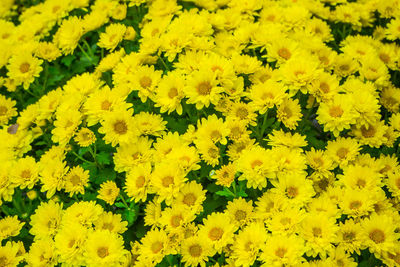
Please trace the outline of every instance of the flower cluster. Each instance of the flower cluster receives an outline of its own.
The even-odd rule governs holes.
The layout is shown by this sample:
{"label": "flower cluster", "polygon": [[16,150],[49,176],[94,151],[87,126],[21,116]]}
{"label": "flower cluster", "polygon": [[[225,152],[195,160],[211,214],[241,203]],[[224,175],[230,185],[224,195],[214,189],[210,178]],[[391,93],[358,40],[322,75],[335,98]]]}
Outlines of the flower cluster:
{"label": "flower cluster", "polygon": [[35,5],[13,0],[6,0],[0,10],[0,266],[15,266],[25,263],[29,266],[169,266],[183,264],[190,266],[353,266],[400,266],[400,166],[398,160],[400,129],[400,0],[341,1],[337,0],[274,1],[270,0],[123,0],[45,0]]}

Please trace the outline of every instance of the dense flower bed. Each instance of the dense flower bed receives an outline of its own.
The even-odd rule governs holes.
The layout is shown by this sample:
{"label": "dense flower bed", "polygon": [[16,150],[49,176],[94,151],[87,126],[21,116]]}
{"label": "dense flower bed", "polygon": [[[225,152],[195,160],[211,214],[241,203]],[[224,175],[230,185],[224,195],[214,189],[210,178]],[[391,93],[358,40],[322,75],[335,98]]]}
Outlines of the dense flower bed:
{"label": "dense flower bed", "polygon": [[292,0],[195,0],[187,1],[165,0],[0,0],[0,266],[260,266],[400,266],[400,167],[398,163],[400,127],[400,0]]}

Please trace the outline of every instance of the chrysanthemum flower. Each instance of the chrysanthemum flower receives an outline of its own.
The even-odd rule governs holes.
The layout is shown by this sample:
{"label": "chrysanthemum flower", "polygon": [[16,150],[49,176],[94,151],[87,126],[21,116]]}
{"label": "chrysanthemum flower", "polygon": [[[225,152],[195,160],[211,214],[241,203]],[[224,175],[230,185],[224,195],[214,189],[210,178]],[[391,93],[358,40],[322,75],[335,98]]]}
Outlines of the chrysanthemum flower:
{"label": "chrysanthemum flower", "polygon": [[242,230],[238,234],[232,247],[233,254],[232,256],[237,264],[241,266],[251,266],[258,257],[261,248],[263,247],[266,240],[267,236],[266,228],[260,223],[251,223]]}
{"label": "chrysanthemum flower", "polygon": [[118,266],[124,259],[125,254],[129,252],[124,249],[122,237],[116,234],[106,230],[98,230],[96,231],[89,232],[85,245],[85,250],[84,254],[87,266],[97,266],[101,265],[114,266]]}
{"label": "chrysanthemum flower", "polygon": [[61,25],[54,36],[54,40],[57,45],[62,51],[65,55],[72,54],[78,44],[81,37],[84,33],[83,28],[83,21],[77,17],[73,16],[65,20],[63,20]]}
{"label": "chrysanthemum flower", "polygon": [[100,36],[98,43],[99,47],[101,47],[111,51],[113,51],[119,43],[123,40],[126,30],[126,26],[122,24],[116,23],[114,23],[107,26],[104,33],[101,33]]}
{"label": "chrysanthemum flower", "polygon": [[30,225],[32,226],[30,233],[39,239],[52,238],[56,234],[60,227],[61,221],[63,215],[62,204],[55,203],[55,202],[51,200],[48,202],[42,202],[31,217]]}
{"label": "chrysanthemum flower", "polygon": [[137,137],[139,135],[138,130],[135,126],[135,124],[132,116],[132,112],[129,110],[116,110],[109,113],[104,116],[104,120],[101,122],[102,126],[98,130],[100,133],[105,134],[104,139],[106,143],[111,143],[112,146],[116,146],[118,144],[130,143],[134,141]]}
{"label": "chrysanthemum flower", "polygon": [[150,184],[151,170],[151,166],[147,164],[139,164],[141,165],[134,166],[127,172],[125,185],[124,189],[127,194],[130,198],[136,202],[142,201],[146,201],[149,190],[151,193]]}
{"label": "chrysanthemum flower", "polygon": [[119,234],[123,234],[127,229],[127,225],[128,223],[127,221],[123,221],[121,215],[119,214],[114,214],[111,212],[103,212],[94,223],[95,229],[98,230],[107,230],[111,232]]}
{"label": "chrysanthemum flower", "polygon": [[363,230],[362,238],[364,247],[369,249],[371,253],[375,253],[380,254],[391,251],[397,243],[399,235],[395,230],[396,226],[393,220],[389,214],[383,214],[381,215],[373,214],[369,217],[360,222]]}
{"label": "chrysanthemum flower", "polygon": [[8,71],[8,76],[18,85],[23,84],[24,89],[28,89],[30,84],[35,80],[35,77],[39,77],[39,75],[43,68],[42,69],[41,65],[43,61],[31,55],[31,54],[24,53],[22,54],[15,55],[10,59],[8,67],[7,65]]}
{"label": "chrysanthemum flower", "polygon": [[175,110],[181,116],[183,111],[182,107],[181,102],[184,96],[185,80],[183,75],[176,71],[170,71],[167,75],[163,76],[161,80],[158,85],[155,97],[154,95],[155,106],[161,108],[160,111],[161,113],[168,112],[168,115]]}
{"label": "chrysanthemum flower", "polygon": [[79,146],[83,147],[87,147],[96,142],[96,137],[93,131],[92,131],[88,128],[81,128],[76,134],[74,138],[74,139],[78,144]]}
{"label": "chrysanthemum flower", "polygon": [[10,119],[18,114],[17,110],[15,107],[16,101],[13,100],[2,95],[0,95],[0,125],[2,125],[7,124]]}
{"label": "chrysanthemum flower", "polygon": [[219,87],[215,77],[215,73],[210,70],[198,70],[200,71],[193,72],[191,76],[188,77],[187,81],[187,85],[184,90],[185,94],[188,98],[187,103],[191,104],[195,104],[197,109],[200,109],[204,107],[207,107],[211,104],[216,104],[221,96],[220,95],[224,88]]}
{"label": "chrysanthemum flower", "polygon": [[209,257],[213,256],[213,249],[211,244],[205,236],[197,235],[185,239],[182,243],[181,248],[182,261],[189,266],[197,266],[200,264],[201,267],[205,267]]}
{"label": "chrysanthemum flower", "polygon": [[227,222],[229,221],[229,217],[227,214],[214,212],[203,219],[203,224],[199,230],[198,234],[201,236],[207,237],[208,242],[213,245],[216,252],[221,252],[223,247],[229,244],[233,243],[233,239],[234,233],[237,229],[233,224]]}
{"label": "chrysanthemum flower", "polygon": [[34,185],[38,182],[39,178],[39,165],[38,165],[33,157],[27,156],[28,157],[21,158],[17,161],[16,162],[15,168],[11,169],[11,174],[14,179],[15,179],[15,183],[18,184],[21,189],[28,188],[28,189],[32,189]]}
{"label": "chrysanthemum flower", "polygon": [[64,187],[66,192],[70,194],[70,198],[71,197],[75,194],[79,193],[84,194],[85,188],[88,184],[89,178],[89,172],[88,170],[84,170],[81,166],[75,166],[69,170],[68,174],[65,175],[64,180],[65,178],[65,183]]}
{"label": "chrysanthemum flower", "polygon": [[9,237],[17,236],[25,223],[18,220],[17,216],[8,216],[1,219],[0,220],[0,240],[3,240],[8,238]]}
{"label": "chrysanthemum flower", "polygon": [[260,256],[260,260],[269,265],[295,265],[300,264],[303,260],[302,256],[305,250],[304,244],[304,240],[294,235],[290,236],[282,235],[272,235],[267,238],[266,245],[262,247],[262,253]]}
{"label": "chrysanthemum flower", "polygon": [[97,197],[98,198],[103,200],[110,205],[113,205],[115,201],[116,198],[118,197],[120,190],[114,181],[106,181],[101,184],[98,193],[99,193]]}

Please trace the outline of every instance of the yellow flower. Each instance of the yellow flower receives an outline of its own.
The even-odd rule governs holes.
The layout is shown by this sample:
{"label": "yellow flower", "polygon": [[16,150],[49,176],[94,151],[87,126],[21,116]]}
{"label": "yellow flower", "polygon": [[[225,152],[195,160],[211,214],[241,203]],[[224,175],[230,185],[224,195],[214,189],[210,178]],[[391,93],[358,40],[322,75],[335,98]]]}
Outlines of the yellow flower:
{"label": "yellow flower", "polygon": [[62,204],[55,203],[53,200],[46,202],[42,202],[31,217],[30,223],[32,227],[29,232],[36,237],[34,238],[40,239],[53,238],[58,231],[60,227],[61,221],[63,215]]}
{"label": "yellow flower", "polygon": [[356,123],[357,114],[354,109],[353,104],[353,99],[351,95],[343,94],[336,94],[332,100],[333,101],[326,102],[322,102],[319,107],[317,112],[318,116],[317,119],[320,123],[324,125],[324,131],[332,131],[335,137],[338,137],[340,133],[345,129],[349,129],[351,124]]}
{"label": "yellow flower", "polygon": [[205,236],[195,235],[184,240],[181,245],[181,250],[182,260],[186,265],[191,266],[196,266],[200,265],[201,267],[205,267],[209,257],[213,256],[213,251],[212,247],[210,243]]}
{"label": "yellow flower", "polygon": [[358,139],[361,144],[371,146],[369,147],[374,147],[378,148],[383,144],[387,142],[387,137],[385,136],[388,129],[388,126],[384,124],[384,121],[378,120],[374,122],[365,126],[361,126],[360,128],[357,128],[357,125],[352,127],[352,131],[351,133]]}
{"label": "yellow flower", "polygon": [[398,244],[397,241],[399,237],[399,233],[395,232],[396,225],[389,213],[387,214],[378,215],[374,213],[370,217],[365,219],[361,222],[361,226],[363,230],[362,234],[363,248],[368,248],[371,253],[377,253],[378,255],[390,251]]}
{"label": "yellow flower", "polygon": [[309,213],[302,222],[302,228],[300,234],[306,241],[306,255],[315,257],[315,256],[319,255],[324,258],[331,253],[334,248],[332,244],[336,239],[336,234],[338,227],[335,223],[335,219],[331,217],[327,217],[325,213]]}
{"label": "yellow flower", "polygon": [[341,167],[347,166],[351,162],[355,160],[361,148],[359,144],[356,139],[350,138],[346,138],[340,137],[332,141],[328,141],[326,148],[326,152],[327,156],[331,158],[335,163]]}
{"label": "yellow flower", "polygon": [[17,110],[15,107],[16,101],[13,100],[2,95],[0,95],[0,126],[7,124],[10,119],[18,114]]}
{"label": "yellow flower", "polygon": [[278,107],[277,113],[277,117],[278,121],[280,121],[288,128],[292,130],[296,128],[298,124],[302,117],[301,108],[298,99],[294,99],[288,98],[283,100],[283,101]]}
{"label": "yellow flower", "polygon": [[236,263],[241,266],[252,266],[254,262],[259,256],[260,249],[264,246],[267,236],[265,227],[260,223],[251,223],[238,233],[236,237],[235,241],[232,247],[233,254],[232,256]]}
{"label": "yellow flower", "polygon": [[312,182],[310,180],[306,179],[304,175],[294,174],[290,175],[285,175],[279,176],[277,181],[273,180],[272,183],[276,188],[270,190],[273,192],[276,192],[284,195],[287,199],[291,206],[297,207],[301,207],[311,200],[315,193],[312,186]]}
{"label": "yellow flower", "polygon": [[360,254],[360,250],[362,247],[362,231],[360,223],[357,222],[352,219],[347,219],[344,223],[340,223],[339,226],[337,241],[334,243],[337,243],[339,247],[350,253],[357,252],[355,253]]}
{"label": "yellow flower", "polygon": [[151,176],[151,184],[154,186],[156,194],[160,195],[159,196],[158,201],[161,202],[164,200],[167,205],[170,205],[173,199],[178,196],[180,189],[184,186],[184,182],[188,179],[184,177],[181,169],[178,168],[176,163],[172,162],[164,162],[157,165],[156,166]]}
{"label": "yellow flower", "polygon": [[156,95],[154,96],[155,106],[161,108],[160,111],[161,113],[168,112],[168,115],[175,110],[179,114],[177,115],[182,115],[183,110],[182,108],[181,101],[184,97],[185,81],[183,75],[176,71],[170,71],[167,75],[163,76],[161,80],[158,85],[158,87],[156,91]]}
{"label": "yellow flower", "polygon": [[83,28],[83,21],[77,17],[74,16],[67,19],[63,20],[59,28],[54,36],[54,41],[61,50],[65,55],[72,54],[78,44],[81,37],[84,33]]}
{"label": "yellow flower", "polygon": [[386,37],[387,39],[392,40],[400,39],[400,19],[398,18],[394,18],[396,19],[392,19],[388,25],[385,31]]}
{"label": "yellow flower", "polygon": [[106,230],[96,230],[98,231],[89,232],[84,248],[85,249],[84,254],[86,262],[86,266],[102,266],[100,265],[109,266],[120,266],[120,263],[124,261],[124,256],[129,252],[125,250],[122,237],[116,234]]}
{"label": "yellow flower", "polygon": [[11,169],[11,174],[15,180],[15,183],[17,183],[21,189],[28,188],[28,189],[32,189],[39,179],[39,165],[38,165],[33,157],[27,156],[28,157],[21,158],[17,161],[16,162],[15,168]]}
{"label": "yellow flower", "polygon": [[113,51],[117,46],[123,39],[126,31],[126,26],[122,24],[116,23],[114,23],[107,26],[104,33],[101,33],[99,38],[98,45],[99,47],[104,48],[108,50]]}
{"label": "yellow flower", "polygon": [[105,114],[104,119],[101,123],[102,126],[98,129],[99,133],[105,134],[104,138],[103,138],[106,143],[110,143],[114,147],[118,144],[123,144],[130,143],[134,142],[138,135],[139,135],[138,130],[135,126],[134,120],[132,116],[132,110],[115,110],[107,114]]}
{"label": "yellow flower", "polygon": [[318,68],[319,62],[313,57],[312,57],[306,53],[303,53],[296,56],[292,57],[284,63],[280,69],[283,78],[283,82],[291,88],[292,94],[296,93],[300,89],[303,93],[307,92],[307,86],[316,78],[318,74],[321,70]]}
{"label": "yellow flower", "polygon": [[101,184],[98,193],[99,193],[97,197],[98,198],[103,200],[110,205],[114,205],[112,204],[114,203],[116,198],[118,197],[120,190],[117,186],[115,182],[111,181],[106,181]]}
{"label": "yellow flower", "polygon": [[147,112],[139,112],[141,113],[137,114],[133,117],[134,123],[141,136],[145,135],[160,136],[164,134],[167,122],[163,120],[162,116],[159,114],[154,114]]}
{"label": "yellow flower", "polygon": [[158,70],[155,70],[153,65],[149,66],[142,65],[135,68],[134,71],[134,77],[132,81],[131,80],[133,90],[138,91],[138,95],[143,103],[147,101],[147,98],[154,99],[155,94],[156,92],[156,88],[160,81],[162,72]]}
{"label": "yellow flower", "polygon": [[77,223],[82,225],[88,228],[92,227],[93,224],[99,217],[103,212],[103,207],[98,204],[94,201],[81,201],[79,202],[75,202],[69,207],[64,211],[64,215],[61,222],[62,226],[72,223]]}
{"label": "yellow flower", "polygon": [[29,266],[53,266],[57,265],[58,258],[55,246],[55,242],[51,239],[50,238],[47,238],[43,239],[35,240],[31,246],[28,254],[26,257],[27,262]]}
{"label": "yellow flower", "polygon": [[1,219],[0,220],[0,240],[2,240],[6,239],[10,237],[17,236],[25,223],[23,221],[22,223],[19,221],[17,216],[8,216]]}
{"label": "yellow flower", "polygon": [[87,147],[96,142],[96,137],[94,133],[89,128],[83,127],[85,128],[81,128],[75,135],[74,139],[78,144],[79,146],[83,147]]}
{"label": "yellow flower", "polygon": [[150,188],[151,166],[147,164],[141,164],[132,167],[126,174],[126,180],[124,189],[126,193],[130,198],[136,202],[140,201],[145,202],[147,198],[147,194],[149,193]]}
{"label": "yellow flower", "polygon": [[70,194],[70,198],[71,197],[75,194],[80,193],[83,195],[85,193],[85,189],[88,185],[89,177],[89,172],[88,170],[84,170],[81,166],[75,166],[69,170],[68,174],[66,174],[64,178],[65,182],[65,183],[64,187],[66,192]]}
{"label": "yellow flower", "polygon": [[230,218],[230,222],[236,226],[240,228],[248,224],[253,218],[254,214],[253,215],[253,210],[252,201],[247,201],[243,198],[237,198],[232,201],[229,201],[226,207],[226,212]]}
{"label": "yellow flower", "polygon": [[119,172],[130,171],[133,167],[144,164],[146,165],[150,164],[153,159],[154,151],[151,147],[153,142],[147,137],[139,137],[136,142],[123,144],[118,147],[116,152],[113,156],[115,166],[115,170]]}
{"label": "yellow flower", "polygon": [[24,259],[25,253],[25,251],[21,251],[23,252],[22,254],[20,250],[19,252],[19,247],[13,242],[7,242],[4,246],[0,246],[0,258],[2,261],[1,263],[5,266],[18,266],[20,262]]}
{"label": "yellow flower", "polygon": [[111,212],[103,212],[94,223],[95,229],[98,230],[107,230],[111,232],[119,234],[123,234],[127,229],[128,222],[124,221],[122,221],[122,218],[120,214],[114,214]]}
{"label": "yellow flower", "polygon": [[85,263],[83,256],[85,242],[86,242],[88,231],[85,227],[77,223],[73,223],[63,226],[61,229],[56,235],[54,239],[55,241],[55,246],[59,255],[59,262],[69,264],[80,265],[84,265]]}
{"label": "yellow flower", "polygon": [[250,103],[256,107],[260,114],[264,114],[267,110],[275,106],[279,106],[282,102],[287,97],[286,92],[285,94],[286,89],[283,84],[272,79],[270,79],[262,83],[254,84],[250,89],[249,98],[253,101]]}
{"label": "yellow flower", "polygon": [[51,198],[55,193],[63,188],[65,183],[64,179],[64,175],[67,173],[68,169],[65,162],[61,160],[57,159],[52,159],[54,160],[43,161],[43,163],[41,159],[40,166],[41,170],[39,174],[40,176],[40,180],[43,184],[40,192],[46,192],[47,190],[46,197]]}
{"label": "yellow flower", "polygon": [[279,266],[283,265],[294,266],[302,263],[303,259],[302,256],[305,251],[304,240],[295,235],[285,236],[287,235],[273,235],[267,237],[266,245],[261,247],[262,251],[263,251],[259,257],[261,261],[270,266]]}
{"label": "yellow flower", "polygon": [[214,144],[219,143],[225,145],[227,144],[227,141],[226,136],[228,135],[229,131],[224,122],[223,119],[219,118],[214,114],[207,117],[208,118],[203,118],[197,122],[197,130],[196,135],[198,140],[200,140],[204,139],[212,141]]}
{"label": "yellow flower", "polygon": [[364,189],[363,190],[359,190],[348,188],[344,190],[343,196],[339,204],[340,207],[343,213],[351,217],[356,218],[366,215],[370,212],[372,212],[373,208],[374,202],[370,194],[376,193],[376,192]]}
{"label": "yellow flower", "polygon": [[60,55],[61,57],[61,53],[57,46],[53,43],[49,42],[40,42],[35,52],[35,55],[38,57],[50,62],[56,60]]}
{"label": "yellow flower", "polygon": [[237,168],[235,164],[231,163],[230,163],[226,165],[222,165],[220,169],[216,170],[214,174],[210,175],[211,178],[216,179],[216,182],[214,182],[218,185],[221,185],[225,187],[230,187],[232,183],[235,179],[236,171],[237,173]]}
{"label": "yellow flower", "polygon": [[23,84],[23,89],[28,89],[30,85],[35,79],[35,77],[39,77],[40,73],[43,69],[41,66],[43,60],[38,59],[30,54],[26,53],[18,54],[12,56],[7,66],[8,72],[8,76],[13,79],[16,84],[19,85]]}
{"label": "yellow flower", "polygon": [[212,245],[216,252],[220,253],[225,246],[233,243],[233,239],[234,233],[237,229],[233,224],[229,223],[229,216],[224,213],[213,212],[213,213],[209,215],[203,219],[203,224],[200,228],[198,234],[207,238],[208,242]]}
{"label": "yellow flower", "polygon": [[186,97],[188,98],[187,103],[191,104],[195,104],[197,109],[202,109],[204,106],[207,107],[211,104],[216,104],[221,96],[220,94],[223,90],[223,88],[219,87],[217,82],[215,73],[210,70],[199,70],[194,72],[188,77],[187,84],[184,90]]}
{"label": "yellow flower", "polygon": [[201,184],[197,183],[195,182],[197,181],[191,181],[189,182],[184,184],[183,186],[174,200],[172,204],[172,206],[179,205],[181,205],[186,208],[187,211],[191,213],[198,214],[203,211],[203,205],[202,205],[206,198],[206,192],[203,188]]}
{"label": "yellow flower", "polygon": [[139,249],[139,254],[138,261],[147,261],[155,265],[161,262],[165,255],[170,254],[170,250],[168,242],[169,242],[166,232],[158,229],[154,229],[147,232],[145,236],[140,240],[142,244]]}
{"label": "yellow flower", "polygon": [[271,156],[270,150],[266,150],[260,146],[257,146],[244,150],[241,154],[237,162],[237,169],[243,174],[237,179],[242,180],[247,180],[246,186],[249,188],[256,188],[261,189],[267,186],[267,178],[275,178],[275,174],[276,166],[275,162],[267,160],[272,157]]}

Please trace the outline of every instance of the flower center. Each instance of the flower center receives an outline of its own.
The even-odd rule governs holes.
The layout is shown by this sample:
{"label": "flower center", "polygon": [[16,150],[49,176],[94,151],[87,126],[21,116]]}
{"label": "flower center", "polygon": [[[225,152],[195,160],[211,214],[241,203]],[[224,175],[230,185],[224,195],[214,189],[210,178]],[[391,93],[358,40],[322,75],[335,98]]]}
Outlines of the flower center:
{"label": "flower center", "polygon": [[102,102],[101,107],[102,110],[109,110],[109,109],[111,105],[111,103],[107,100],[106,100]]}
{"label": "flower center", "polygon": [[139,188],[143,187],[143,186],[145,182],[145,178],[142,174],[141,176],[138,176],[136,180],[136,187]]}
{"label": "flower center", "polygon": [[165,176],[162,180],[162,185],[165,187],[169,187],[172,183],[173,185],[174,179],[172,176]]}
{"label": "flower center", "polygon": [[352,201],[349,206],[351,208],[349,209],[355,210],[359,209],[362,205],[362,203],[360,201],[356,200],[357,201]]}
{"label": "flower center", "polygon": [[291,199],[295,198],[298,195],[299,191],[298,193],[298,188],[294,187],[288,187],[286,191],[287,191],[287,196]]}
{"label": "flower center", "polygon": [[7,107],[3,106],[0,106],[0,116],[2,116],[6,115],[7,111],[8,111]]}
{"label": "flower center", "polygon": [[151,245],[151,249],[154,254],[156,254],[161,251],[162,247],[163,249],[163,244],[160,242],[158,241],[156,242]]}
{"label": "flower center", "polygon": [[152,82],[152,79],[151,78],[147,76],[143,76],[140,80],[139,82],[141,87],[145,88],[146,89],[151,86]]}
{"label": "flower center", "polygon": [[181,215],[175,215],[171,217],[171,226],[175,228],[180,226],[180,223],[182,220],[183,219]]}
{"label": "flower center", "polygon": [[208,235],[209,238],[213,241],[215,241],[221,239],[222,236],[224,232],[222,229],[218,227],[213,227],[215,228],[212,228]]}
{"label": "flower center", "polygon": [[73,175],[70,180],[70,182],[71,182],[73,186],[77,186],[81,181],[80,177],[77,175]]}
{"label": "flower center", "polygon": [[202,251],[202,249],[200,245],[196,244],[189,246],[189,252],[192,257],[199,257],[201,255]]}
{"label": "flower center", "polygon": [[21,64],[20,66],[20,70],[23,74],[24,73],[28,72],[30,68],[30,64],[26,62],[25,62]]}
{"label": "flower center", "polygon": [[337,118],[342,116],[344,112],[342,108],[339,106],[334,106],[329,109],[329,113],[331,117]]}
{"label": "flower center", "polygon": [[236,116],[238,117],[242,120],[246,119],[249,114],[246,108],[240,107],[242,108],[238,108],[236,112]]}
{"label": "flower center", "polygon": [[275,255],[278,257],[283,258],[285,255],[287,251],[287,249],[285,248],[279,248],[275,251]]}
{"label": "flower center", "polygon": [[196,88],[198,93],[201,95],[209,95],[211,91],[212,87],[209,81],[203,81],[198,84],[197,88]]}
{"label": "flower center", "polygon": [[363,137],[367,138],[371,138],[375,136],[376,131],[374,127],[371,124],[367,130],[364,125],[363,127],[362,125],[361,130],[361,134],[362,132]]}
{"label": "flower center", "polygon": [[189,206],[195,205],[194,204],[196,200],[196,196],[192,193],[187,193],[189,194],[185,194],[183,199],[183,203]]}
{"label": "flower center", "polygon": [[278,50],[278,55],[283,58],[287,60],[291,57],[291,55],[290,51],[286,48],[282,48]]}
{"label": "flower center", "polygon": [[246,217],[246,212],[242,210],[237,210],[235,213],[235,219],[238,221],[244,220]]}
{"label": "flower center", "polygon": [[126,124],[125,121],[119,120],[118,121],[114,123],[114,131],[119,134],[121,135],[126,134],[128,129]]}
{"label": "flower center", "polygon": [[316,237],[320,237],[322,236],[322,232],[321,228],[317,227],[313,227],[312,230],[313,236]]}
{"label": "flower center", "polygon": [[171,87],[168,93],[168,97],[171,99],[172,99],[178,95],[178,91],[176,87],[172,87],[172,89]]}
{"label": "flower center", "polygon": [[104,258],[109,255],[109,252],[107,247],[99,247],[97,250],[97,254],[100,258]]}
{"label": "flower center", "polygon": [[369,233],[369,238],[376,243],[381,243],[385,241],[385,235],[383,231],[379,229],[375,229]]}
{"label": "flower center", "polygon": [[349,151],[347,148],[342,147],[338,149],[336,154],[340,159],[344,159]]}

